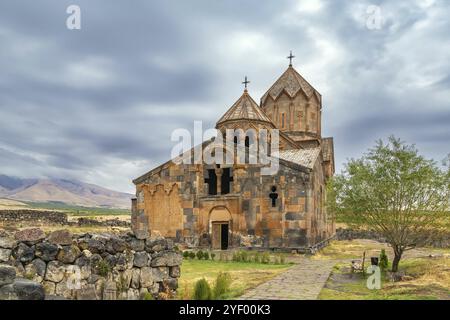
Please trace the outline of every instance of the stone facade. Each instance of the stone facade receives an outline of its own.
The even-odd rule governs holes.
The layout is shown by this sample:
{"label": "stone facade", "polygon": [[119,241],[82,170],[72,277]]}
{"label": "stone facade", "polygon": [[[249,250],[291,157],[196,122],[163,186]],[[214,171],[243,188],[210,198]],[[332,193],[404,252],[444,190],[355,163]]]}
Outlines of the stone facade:
{"label": "stone facade", "polygon": [[[246,91],[217,122],[216,128],[225,136],[229,129],[245,131],[251,129],[258,131],[280,129],[280,151],[271,155],[279,160],[279,171],[273,175],[261,175],[262,165],[236,162],[232,165],[216,164],[182,164],[170,161],[154,169],[133,181],[136,186],[136,197],[132,203],[132,228],[138,238],[144,238],[151,234],[159,234],[196,247],[211,247],[215,249],[227,249],[231,247],[255,247],[296,249],[307,248],[333,236],[335,232],[334,222],[323,207],[326,197],[326,181],[334,174],[334,154],[332,138],[321,138],[321,96],[291,66],[262,98],[259,107]],[[246,139],[245,135],[235,136],[235,148]],[[214,145],[213,140],[201,144],[205,148]],[[246,150],[252,147],[245,142]]]}
{"label": "stone facade", "polygon": [[[159,237],[151,238],[144,240],[138,239],[131,234],[120,236],[93,234],[86,234],[75,236],[66,230],[61,230],[45,235],[39,228],[21,230],[13,236],[5,233],[0,234],[0,288],[0,299],[21,299],[19,290],[15,286],[22,290],[34,290],[38,293],[38,288],[42,287],[47,298],[90,300],[136,300],[148,296],[153,296],[156,300],[162,296],[167,297],[174,295],[178,285],[182,256],[173,249],[173,241]],[[16,285],[12,278],[20,278]],[[2,285],[10,285],[6,289]]]}

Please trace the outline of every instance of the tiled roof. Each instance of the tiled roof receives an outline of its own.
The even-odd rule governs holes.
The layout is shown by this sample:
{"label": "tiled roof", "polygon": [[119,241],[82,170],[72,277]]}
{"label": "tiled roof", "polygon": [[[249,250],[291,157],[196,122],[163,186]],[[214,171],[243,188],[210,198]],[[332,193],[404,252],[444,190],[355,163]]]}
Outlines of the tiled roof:
{"label": "tiled roof", "polygon": [[250,96],[246,90],[243,94],[233,105],[220,119],[216,124],[220,124],[227,121],[242,120],[253,120],[266,122],[272,124],[275,128],[275,126],[271,120]]}
{"label": "tiled roof", "polygon": [[284,90],[291,98],[295,97],[300,90],[309,98],[315,93],[320,101],[321,95],[291,66],[290,66],[272,86],[264,95],[261,100],[263,103],[269,95],[275,100]]}
{"label": "tiled roof", "polygon": [[294,163],[303,166],[307,168],[313,169],[315,163],[320,153],[321,149],[319,148],[313,148],[311,149],[306,149],[286,150],[280,151],[276,154],[273,155],[280,159]]}

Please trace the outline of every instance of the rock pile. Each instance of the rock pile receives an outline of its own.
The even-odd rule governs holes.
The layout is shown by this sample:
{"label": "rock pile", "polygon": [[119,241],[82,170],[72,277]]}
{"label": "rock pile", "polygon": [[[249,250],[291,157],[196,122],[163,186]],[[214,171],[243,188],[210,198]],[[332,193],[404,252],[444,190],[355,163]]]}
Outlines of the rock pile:
{"label": "rock pile", "polygon": [[[28,280],[21,280],[15,284],[17,288],[25,287],[24,282],[32,280],[43,287],[48,297],[62,297],[66,299],[87,299],[91,300],[102,299],[136,299],[154,297],[167,296],[174,293],[177,288],[182,256],[174,250],[172,241],[161,237],[142,240],[131,234],[120,236],[96,234],[86,234],[75,236],[66,230],[55,231],[46,236],[40,229],[34,228],[17,232],[14,236],[0,233],[0,262],[3,266],[0,272],[0,285],[2,281],[2,274],[5,273],[5,279],[10,279],[14,270],[14,279],[17,274]],[[11,286],[11,280],[6,280],[5,285]],[[8,287],[5,292],[11,292],[12,288]],[[23,293],[31,289],[22,289]]]}

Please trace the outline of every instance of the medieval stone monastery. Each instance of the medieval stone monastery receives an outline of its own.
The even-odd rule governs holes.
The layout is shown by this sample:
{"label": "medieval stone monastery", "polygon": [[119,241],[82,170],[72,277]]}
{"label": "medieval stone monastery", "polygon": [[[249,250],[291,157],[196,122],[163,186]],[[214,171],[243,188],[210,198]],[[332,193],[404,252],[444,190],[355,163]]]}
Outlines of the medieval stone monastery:
{"label": "medieval stone monastery", "polygon": [[[261,175],[261,164],[178,164],[170,160],[133,181],[136,186],[136,199],[132,199],[132,227],[137,236],[145,237],[154,233],[199,247],[224,250],[236,247],[251,247],[297,249],[307,248],[331,237],[335,232],[334,220],[325,211],[326,183],[334,173],[334,159],[333,138],[325,138],[321,136],[322,96],[292,67],[292,53],[289,67],[261,98],[259,106],[252,98],[246,88],[243,94],[217,122],[216,129],[225,134],[226,129],[259,130],[279,129],[279,171],[273,175]],[[239,144],[246,136],[234,138]]]}

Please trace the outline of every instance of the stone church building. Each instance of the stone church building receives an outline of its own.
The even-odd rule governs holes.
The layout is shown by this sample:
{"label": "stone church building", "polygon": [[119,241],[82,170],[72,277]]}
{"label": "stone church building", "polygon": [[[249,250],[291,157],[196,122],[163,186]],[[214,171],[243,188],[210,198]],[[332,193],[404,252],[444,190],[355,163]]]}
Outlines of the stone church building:
{"label": "stone church building", "polygon": [[[169,161],[157,167],[133,181],[136,187],[136,199],[132,199],[132,229],[138,237],[145,237],[151,234],[159,234],[193,246],[224,250],[236,247],[252,247],[298,249],[305,249],[333,236],[335,232],[334,219],[327,214],[324,206],[327,180],[334,174],[334,159],[333,138],[324,138],[321,133],[322,97],[293,67],[291,54],[291,63],[287,69],[262,97],[259,105],[253,100],[246,88],[243,94],[217,122],[216,129],[225,134],[225,129],[279,129],[279,151],[276,155],[279,160],[279,169],[276,175],[261,175],[261,164],[251,164],[186,164]],[[202,146],[206,146],[212,141],[205,141]]]}

